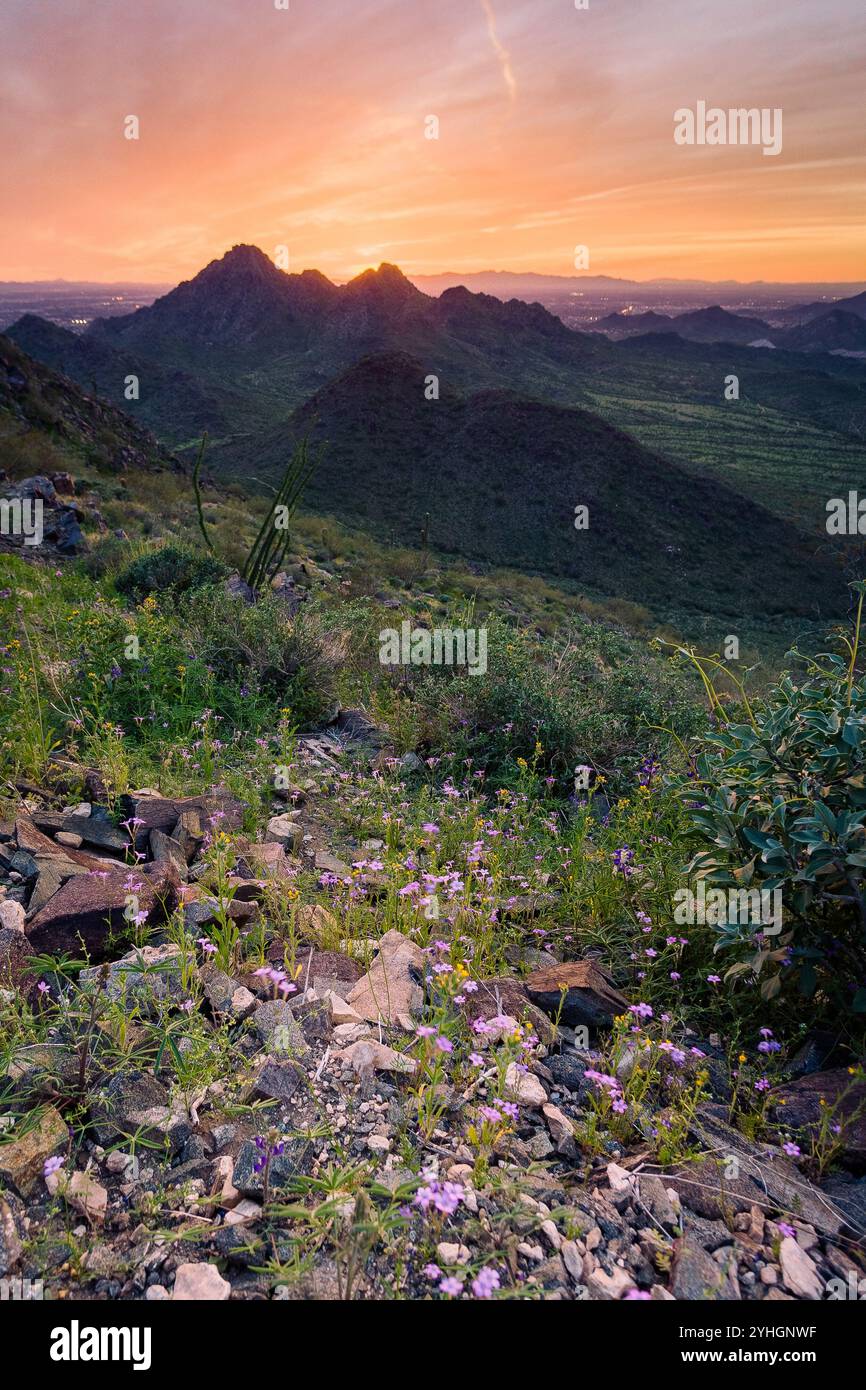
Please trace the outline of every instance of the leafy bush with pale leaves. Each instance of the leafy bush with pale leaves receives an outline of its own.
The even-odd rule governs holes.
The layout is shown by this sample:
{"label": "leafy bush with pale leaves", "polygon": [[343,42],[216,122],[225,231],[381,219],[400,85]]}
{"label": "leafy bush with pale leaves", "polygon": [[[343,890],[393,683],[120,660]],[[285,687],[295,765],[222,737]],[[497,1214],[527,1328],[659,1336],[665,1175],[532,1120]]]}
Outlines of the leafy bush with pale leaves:
{"label": "leafy bush with pale leaves", "polygon": [[794,982],[803,995],[831,998],[858,1013],[866,1012],[866,678],[856,672],[860,616],[849,659],[824,654],[810,662],[802,683],[784,676],[756,710],[747,705],[746,722],[727,723],[708,735],[683,788],[693,838],[703,845],[689,866],[690,874],[720,888],[782,890],[782,930],[775,936],[753,923],[721,921],[717,950],[736,951],[742,958],[728,970],[728,977],[759,975],[761,992],[767,1000]]}

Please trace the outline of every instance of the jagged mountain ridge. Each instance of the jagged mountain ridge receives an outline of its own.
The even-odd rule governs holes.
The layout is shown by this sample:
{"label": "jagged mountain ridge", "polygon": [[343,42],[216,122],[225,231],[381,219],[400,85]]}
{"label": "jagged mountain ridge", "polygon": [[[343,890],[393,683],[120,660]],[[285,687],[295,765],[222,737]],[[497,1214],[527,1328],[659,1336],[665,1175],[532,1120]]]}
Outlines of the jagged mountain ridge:
{"label": "jagged mountain ridge", "polygon": [[576,336],[540,305],[527,305],[518,299],[504,303],[490,296],[474,296],[460,287],[434,299],[415,288],[397,267],[384,262],[377,270],[367,270],[343,286],[335,285],[319,272],[310,269],[294,275],[279,269],[256,247],[239,245],[153,304],[130,315],[93,321],[84,335],[147,353],[169,341],[187,347],[254,349],[274,343],[284,352],[298,346],[310,351],[320,341],[333,344],[372,341],[381,348],[389,335],[404,337],[421,331],[433,340],[471,319],[471,301],[482,302],[488,318],[525,330],[529,328],[553,342],[573,347]]}
{"label": "jagged mountain ridge", "polygon": [[[851,460],[866,424],[866,375],[856,359],[754,350],[747,346],[689,342],[671,331],[611,341],[599,333],[577,333],[542,306],[480,294],[456,285],[435,298],[419,292],[396,267],[384,265],[338,287],[318,272],[283,273],[257,248],[238,247],[145,309],[96,323],[80,338],[31,318],[19,320],[9,334],[30,351],[121,406],[173,445],[193,449],[205,428],[237,483],[258,476],[259,438],[366,355],[403,351],[425,364],[426,371],[465,395],[491,388],[587,409],[689,470],[731,478],[764,505],[812,526],[820,519],[814,498],[814,456],[819,448],[828,474],[847,487]],[[733,370],[743,382],[744,409],[733,411],[723,398],[724,379]],[[777,455],[782,431],[786,435],[784,467],[774,464],[772,487],[767,487],[767,452]],[[122,385],[131,370],[141,378],[141,399],[127,403]],[[697,409],[681,410],[685,383]]]}

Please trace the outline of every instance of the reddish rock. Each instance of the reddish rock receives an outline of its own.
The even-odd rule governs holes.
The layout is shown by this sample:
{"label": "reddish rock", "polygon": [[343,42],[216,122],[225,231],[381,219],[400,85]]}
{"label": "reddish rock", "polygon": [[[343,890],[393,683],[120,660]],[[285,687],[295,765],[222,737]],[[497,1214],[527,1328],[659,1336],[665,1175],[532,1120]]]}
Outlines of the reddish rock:
{"label": "reddish rock", "polygon": [[597,1028],[610,1027],[614,1018],[628,1010],[628,1001],[616,988],[609,974],[594,960],[585,960],[548,966],[534,972],[525,979],[524,983],[527,994],[548,1016],[558,1019],[567,1026]]}
{"label": "reddish rock", "polygon": [[97,868],[117,868],[117,860],[79,849],[59,845],[36,827],[30,816],[23,814],[17,817],[15,823],[15,838],[18,848],[30,854],[40,866],[45,862],[58,865],[68,876],[75,872],[74,865],[84,872]]}
{"label": "reddish rock", "polygon": [[[336,951],[319,950],[303,947],[296,953],[295,966],[300,968],[298,979],[299,990],[303,989],[306,983],[314,987],[316,980],[337,981],[344,985],[347,993],[365,974],[363,965],[353,958]],[[284,945],[274,941],[269,948],[269,961],[281,968],[284,964]]]}
{"label": "reddish rock", "polygon": [[528,1021],[542,1043],[549,1044],[554,1040],[554,1031],[547,1017],[530,999],[520,981],[514,977],[502,976],[479,982],[478,990],[466,996],[466,1002],[462,1007],[462,1011],[469,1025],[477,1019],[489,1020],[499,1015],[510,1016],[519,1022]]}
{"label": "reddish rock", "polygon": [[830,1111],[834,1113],[832,1123],[841,1125],[841,1132],[837,1137],[842,1147],[842,1161],[858,1171],[866,1170],[866,1080],[855,1078],[845,1067],[806,1075],[778,1088],[771,1093],[771,1114],[775,1122],[792,1131],[815,1131]]}
{"label": "reddish rock", "polygon": [[200,797],[179,798],[128,795],[120,798],[124,819],[136,818],[143,823],[136,829],[136,849],[146,849],[150,831],[156,828],[172,836],[184,812],[197,810],[206,829],[236,830],[241,828],[245,805],[222,789],[216,788],[209,793]]}
{"label": "reddish rock", "polygon": [[87,870],[63,860],[43,861],[39,870],[37,882],[30,896],[28,910],[31,917],[41,910],[59,889],[67,879],[78,874],[86,874]]}
{"label": "reddish rock", "polygon": [[84,947],[92,960],[99,960],[103,956],[109,934],[117,934],[129,929],[128,920],[123,916],[133,892],[131,884],[141,884],[141,889],[133,894],[138,900],[138,910],[146,912],[148,923],[158,924],[168,917],[179,901],[181,886],[176,870],[170,863],[153,863],[130,869],[116,870],[105,875],[82,875],[69,879],[26,926],[31,950],[36,953],[80,955]]}
{"label": "reddish rock", "polygon": [[244,847],[237,861],[236,871],[241,877],[254,879],[285,878],[289,876],[290,864],[282,845],[277,843],[249,844]]}

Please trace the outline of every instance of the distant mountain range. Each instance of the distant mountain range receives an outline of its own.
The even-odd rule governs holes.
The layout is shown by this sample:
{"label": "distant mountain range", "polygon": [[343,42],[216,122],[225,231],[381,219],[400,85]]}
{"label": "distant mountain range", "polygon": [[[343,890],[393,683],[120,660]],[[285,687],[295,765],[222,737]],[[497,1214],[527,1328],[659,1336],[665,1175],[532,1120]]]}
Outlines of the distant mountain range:
{"label": "distant mountain range", "polygon": [[475,292],[505,297],[540,297],[593,296],[603,294],[622,294],[646,300],[669,295],[672,290],[709,301],[728,300],[739,302],[746,296],[776,302],[783,300],[794,304],[819,295],[826,296],[821,307],[827,308],[827,300],[836,300],[857,294],[864,289],[864,282],[820,283],[791,283],[720,281],[663,277],[642,281],[588,273],[570,276],[548,275],[529,272],[489,271],[466,273],[452,272],[410,276],[413,283],[427,293],[436,295],[459,284]]}
{"label": "distant mountain range", "polygon": [[719,342],[783,348],[793,351],[866,353],[866,292],[841,301],[829,308],[826,304],[805,305],[790,311],[791,316],[797,314],[798,327],[790,329],[775,327],[760,319],[732,313],[717,305],[674,316],[667,316],[651,311],[635,314],[623,312],[613,313],[597,321],[592,327],[614,338],[630,337],[649,332],[671,332],[691,342]]}
{"label": "distant mountain range", "polygon": [[[769,325],[715,306],[675,317],[651,315],[622,341],[572,329],[542,305],[449,287],[436,297],[425,294],[387,263],[339,287],[316,271],[286,275],[255,247],[239,246],[149,306],[92,324],[78,335],[30,314],[19,319],[8,334],[25,351],[122,408],[181,451],[195,447],[203,429],[209,432],[208,466],[221,476],[252,487],[278,476],[297,438],[307,431],[329,446],[305,497],[308,504],[405,544],[415,544],[426,511],[431,513],[431,543],[486,563],[525,567],[629,598],[711,611],[772,612],[806,616],[835,610],[844,596],[823,529],[825,497],[865,482],[866,368],[858,359],[828,355],[827,342],[856,343],[863,295],[790,329],[815,355],[787,342],[772,352],[749,346]],[[591,507],[590,532],[574,532],[571,513],[579,503]],[[734,372],[742,385],[740,401],[726,401],[723,384]]]}

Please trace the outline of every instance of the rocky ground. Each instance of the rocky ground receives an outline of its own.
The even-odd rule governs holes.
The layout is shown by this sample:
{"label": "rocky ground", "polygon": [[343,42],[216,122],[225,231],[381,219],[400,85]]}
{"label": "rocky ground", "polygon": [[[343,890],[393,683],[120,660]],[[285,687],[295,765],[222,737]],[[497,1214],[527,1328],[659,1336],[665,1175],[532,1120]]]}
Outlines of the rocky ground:
{"label": "rocky ground", "polygon": [[[544,893],[508,903],[519,929],[509,971],[490,979],[474,972],[456,911],[369,939],[346,935],[326,889],[361,878],[369,900],[389,891],[376,857],[383,841],[331,843],[329,809],[356,767],[379,768],[387,755],[362,715],[344,713],[335,725],[298,745],[293,784],[281,790],[260,843],[241,833],[243,807],[225,791],[176,799],[142,788],[109,814],[96,772],[84,773],[90,799],[75,804],[24,785],[15,817],[0,826],[0,968],[9,1045],[0,1125],[0,1276],[44,1281],[45,1297],[79,1299],[332,1299],[447,1298],[812,1300],[853,1296],[864,1276],[866,1130],[847,1069],[823,1069],[820,1047],[806,1048],[771,1100],[788,1125],[820,1125],[821,1107],[843,1097],[847,1118],[841,1164],[818,1185],[809,1180],[796,1147],[750,1140],[738,1125],[730,1071],[721,1039],[687,1036],[660,1046],[696,1084],[678,1110],[646,1092],[643,1139],[623,1143],[598,1124],[599,1097],[615,1106],[642,1065],[643,1021],[599,958],[572,959],[537,936]],[[675,1161],[660,1161],[659,1131],[666,1126],[683,1131]],[[320,888],[319,900],[300,902],[305,874]],[[65,967],[85,952],[85,970]]]}
{"label": "rocky ground", "polygon": [[[807,1022],[783,1028],[752,990],[726,1003],[710,943],[670,933],[670,890],[683,866],[650,759],[636,775],[633,797],[545,798],[550,782],[517,757],[508,787],[489,790],[471,760],[396,752],[393,732],[335,700],[318,731],[296,740],[284,708],[267,737],[252,737],[222,765],[230,734],[209,709],[193,708],[165,784],[202,789],[184,797],[150,786],[116,795],[126,769],[122,730],[102,719],[99,767],[81,760],[81,731],[122,673],[129,624],[139,622],[152,651],[171,598],[127,609],[101,656],[90,628],[122,616],[97,590],[81,603],[49,594],[43,611],[29,570],[13,595],[15,638],[4,637],[3,697],[25,692],[17,707],[39,780],[16,774],[6,781],[0,830],[0,1281],[36,1281],[48,1299],[257,1299],[830,1300],[866,1295],[866,1084],[849,1041]],[[49,576],[109,527],[68,473],[44,473],[4,487],[9,499],[42,503]],[[45,732],[30,639],[41,626],[49,700],[55,666],[73,688],[86,678],[91,704],[71,708],[62,745]],[[270,586],[280,622],[311,608],[316,584],[343,594],[343,583],[305,558]],[[258,598],[235,576],[224,583],[239,613],[254,613]],[[185,652],[183,635],[168,633],[164,668]],[[0,546],[32,560],[20,536],[3,536]],[[61,656],[55,633],[74,623]]]}

